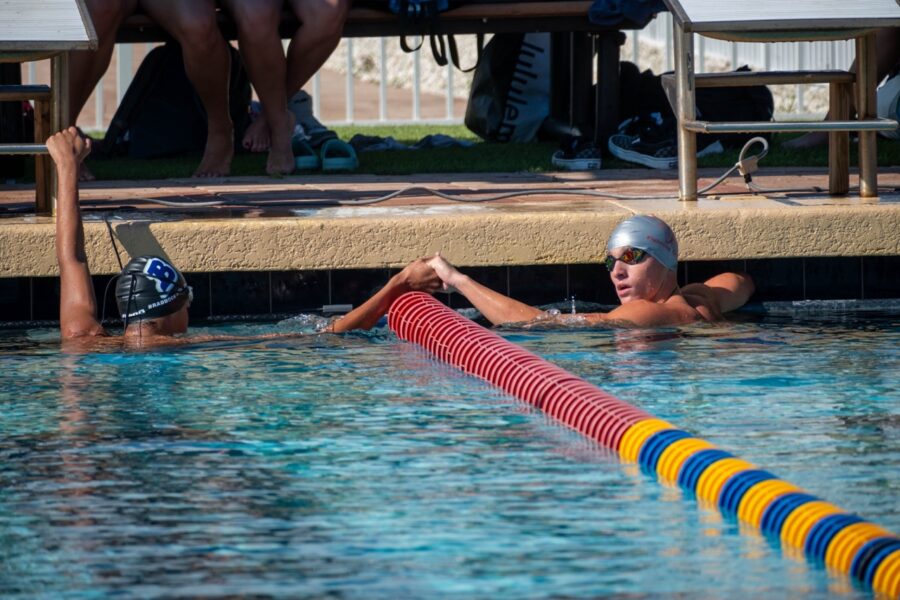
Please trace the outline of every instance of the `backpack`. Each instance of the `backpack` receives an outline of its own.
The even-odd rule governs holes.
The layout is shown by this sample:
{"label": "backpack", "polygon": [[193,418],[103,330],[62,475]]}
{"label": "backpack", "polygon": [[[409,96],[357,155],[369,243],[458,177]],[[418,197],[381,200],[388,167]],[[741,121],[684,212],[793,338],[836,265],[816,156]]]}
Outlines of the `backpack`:
{"label": "backpack", "polygon": [[447,10],[449,7],[449,0],[389,0],[389,9],[395,14],[402,15],[407,18],[414,19],[422,18],[431,19],[435,17],[440,12]]}
{"label": "backpack", "polygon": [[523,143],[533,141],[550,111],[550,35],[545,33],[497,33],[486,45],[472,80],[464,121],[467,127],[486,141]]}
{"label": "backpack", "polygon": [[[449,34],[445,37],[435,32],[440,13],[449,9],[451,5],[450,0],[388,0],[388,7],[391,12],[398,15],[404,24],[427,25],[429,39],[433,57],[438,65],[442,67],[452,63],[459,71],[467,72],[472,71],[478,64],[477,58],[474,65],[464,69],[461,65],[456,41],[453,35]],[[405,35],[400,37],[400,44],[403,51],[409,53],[417,51],[423,45],[424,39],[417,47],[411,47],[408,43]],[[480,58],[484,44],[484,33],[477,33],[477,57]],[[460,4],[459,0],[454,0],[454,4]]]}
{"label": "backpack", "polygon": [[[697,88],[695,92],[695,104],[698,119],[711,122],[742,122],[771,121],[774,113],[774,101],[770,89],[763,85],[720,88]],[[674,89],[668,89],[662,78],[649,70],[640,72],[634,64],[623,61],[620,65],[620,95],[621,119],[643,116],[658,112],[665,123],[676,121],[673,109]],[[727,147],[740,147],[751,137],[758,135],[771,139],[771,133],[748,134],[744,133],[700,134],[702,139],[716,139]],[[747,66],[741,66],[736,72],[751,71]]]}
{"label": "backpack", "polygon": [[[34,143],[34,111],[29,101],[12,101],[0,102],[0,143]],[[19,179],[25,176],[26,170],[25,155],[0,155],[0,183],[12,179]],[[21,66],[17,63],[0,63],[0,85],[21,85]]]}
{"label": "backpack", "polygon": [[[177,43],[168,42],[163,46],[155,48],[145,57],[127,90],[111,122],[104,138],[97,148],[99,156],[127,156],[133,158],[155,158],[202,153],[205,147],[207,135],[207,117],[201,101],[185,73],[181,49]],[[240,143],[249,121],[250,86],[249,79],[238,52],[229,44],[231,68],[229,83],[229,108],[235,131],[235,149],[240,150]]]}

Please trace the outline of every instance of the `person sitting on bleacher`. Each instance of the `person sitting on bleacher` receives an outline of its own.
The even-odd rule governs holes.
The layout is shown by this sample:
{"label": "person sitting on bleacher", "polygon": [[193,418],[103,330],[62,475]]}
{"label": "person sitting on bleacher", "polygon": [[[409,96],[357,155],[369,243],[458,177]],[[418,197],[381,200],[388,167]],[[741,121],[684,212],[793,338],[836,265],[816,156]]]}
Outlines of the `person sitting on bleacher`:
{"label": "person sitting on bleacher", "polygon": [[[109,66],[116,39],[116,32],[125,19],[139,9],[147,14],[176,39],[182,48],[186,73],[201,100],[207,115],[207,137],[204,154],[198,167],[194,173],[194,177],[215,177],[229,174],[234,151],[234,130],[228,106],[228,87],[230,60],[226,42],[218,27],[215,0],[193,0],[189,2],[174,0],[85,0],[99,40],[98,51],[79,51],[71,53],[69,94],[70,102],[69,124],[76,125],[77,118],[92,92]],[[90,179],[94,177],[82,166],[81,179]]]}
{"label": "person sitting on bleacher", "polygon": [[285,57],[278,31],[283,0],[224,0],[223,4],[232,15],[237,25],[240,50],[249,74],[251,82],[259,97],[262,107],[262,117],[255,120],[248,128],[243,140],[244,148],[256,152],[269,151],[266,170],[273,175],[291,173],[295,165],[291,144],[296,119],[287,107],[287,103],[316,72],[328,58],[339,43],[351,0],[287,0],[288,4],[298,18],[300,25],[292,38]]}

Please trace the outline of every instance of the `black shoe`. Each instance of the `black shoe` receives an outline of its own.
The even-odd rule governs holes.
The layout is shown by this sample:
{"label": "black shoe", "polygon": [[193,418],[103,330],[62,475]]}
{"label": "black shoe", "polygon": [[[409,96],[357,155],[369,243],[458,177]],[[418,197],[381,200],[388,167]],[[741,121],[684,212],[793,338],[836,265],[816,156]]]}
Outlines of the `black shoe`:
{"label": "black shoe", "polygon": [[[613,155],[623,160],[640,164],[654,169],[672,169],[677,167],[678,159],[676,124],[675,119],[665,118],[658,112],[627,119],[619,127],[619,133],[610,136],[607,146]],[[698,146],[706,142],[697,153],[698,157],[721,153],[725,150],[718,140],[698,140]]]}
{"label": "black shoe", "polygon": [[602,164],[600,150],[596,147],[591,139],[583,136],[568,136],[561,141],[560,149],[553,154],[551,160],[553,166],[565,170],[576,171],[599,170]]}

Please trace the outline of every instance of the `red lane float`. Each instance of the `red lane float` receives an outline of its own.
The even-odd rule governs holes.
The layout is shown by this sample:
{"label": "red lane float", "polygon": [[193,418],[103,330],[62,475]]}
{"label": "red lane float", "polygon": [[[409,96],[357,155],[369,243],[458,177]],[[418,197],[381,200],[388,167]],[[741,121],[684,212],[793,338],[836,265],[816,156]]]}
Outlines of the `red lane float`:
{"label": "red lane float", "polygon": [[584,380],[548,362],[459,315],[427,294],[412,291],[396,299],[388,315],[389,326],[400,338],[421,345],[443,361],[492,384],[535,407],[600,444],[619,453],[623,461],[632,462],[695,495],[699,501],[715,506],[725,515],[734,516],[770,536],[778,537],[788,546],[802,550],[809,560],[853,577],[877,593],[892,598],[900,598],[900,538],[878,526],[824,502],[717,447],[612,396]]}
{"label": "red lane float", "polygon": [[388,316],[389,327],[401,338],[421,345],[445,362],[491,383],[552,416],[605,446],[617,450],[625,431],[633,424],[651,418],[648,414],[608,394],[563,369],[544,360],[454,312],[426,294],[413,292],[403,295],[394,302]]}

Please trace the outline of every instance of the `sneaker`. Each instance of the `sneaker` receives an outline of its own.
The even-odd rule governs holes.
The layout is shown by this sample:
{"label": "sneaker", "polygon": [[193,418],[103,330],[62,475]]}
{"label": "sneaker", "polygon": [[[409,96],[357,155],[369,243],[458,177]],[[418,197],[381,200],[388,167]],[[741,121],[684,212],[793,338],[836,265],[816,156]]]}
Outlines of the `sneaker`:
{"label": "sneaker", "polygon": [[601,156],[600,151],[590,139],[583,137],[568,136],[561,143],[561,148],[552,155],[551,161],[554,166],[563,170],[576,171],[597,170],[601,168]]}
{"label": "sneaker", "polygon": [[[608,143],[609,151],[618,158],[656,169],[672,169],[677,167],[678,161],[677,139],[675,121],[669,118],[665,118],[658,112],[625,120],[619,127],[619,133],[610,136]],[[698,138],[698,145],[704,144],[697,154],[698,158],[705,156],[725,152],[720,141],[706,138]]]}

